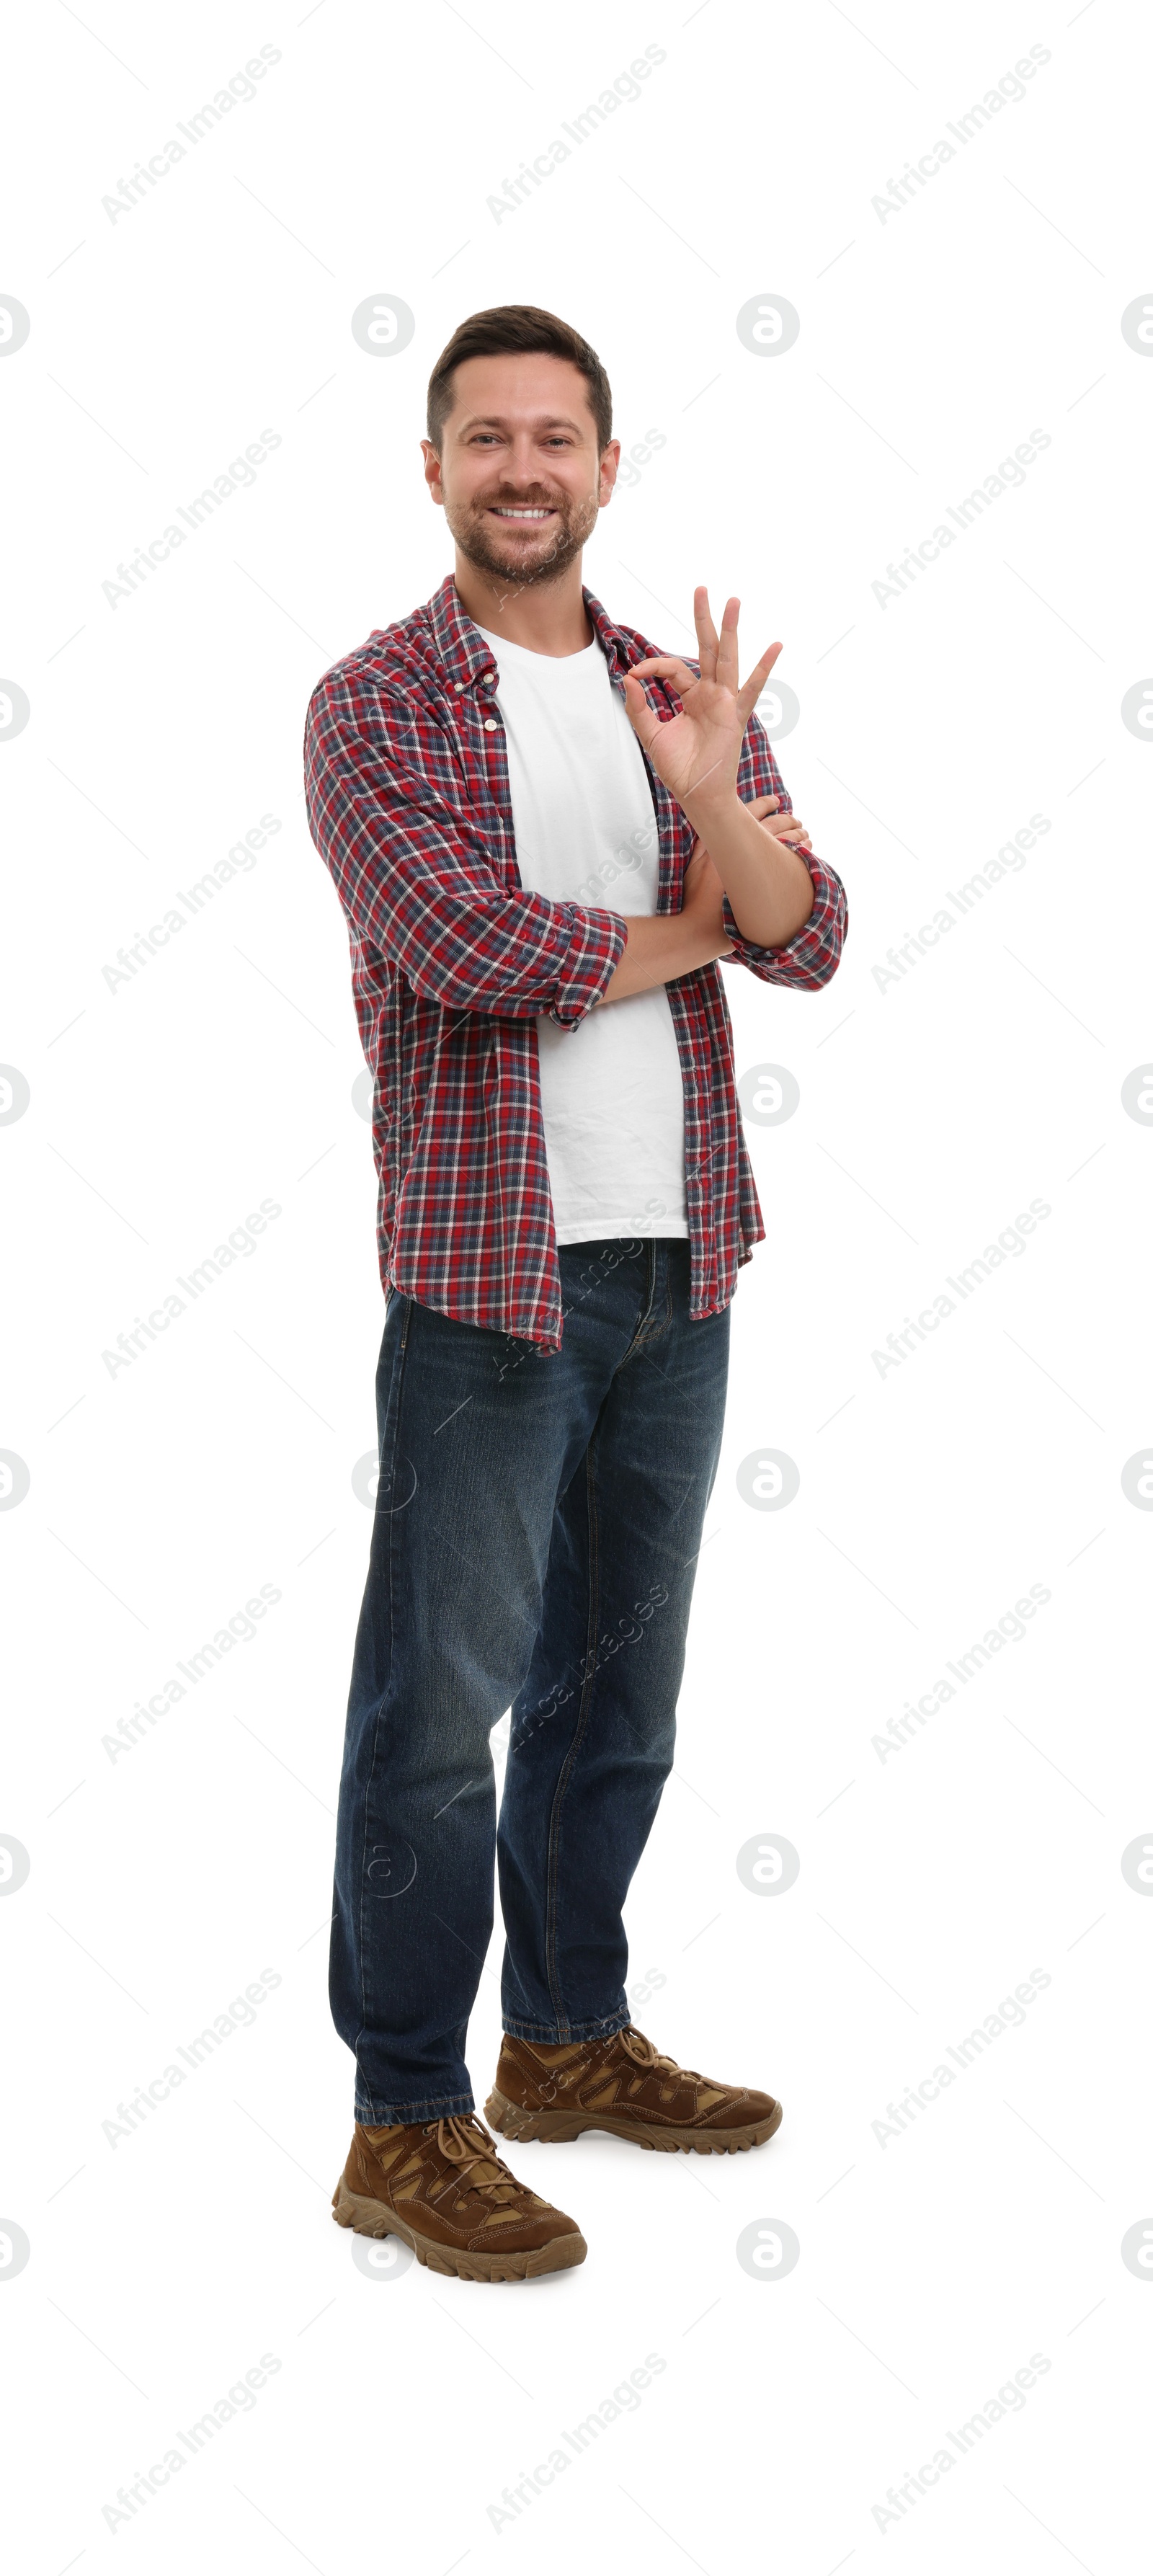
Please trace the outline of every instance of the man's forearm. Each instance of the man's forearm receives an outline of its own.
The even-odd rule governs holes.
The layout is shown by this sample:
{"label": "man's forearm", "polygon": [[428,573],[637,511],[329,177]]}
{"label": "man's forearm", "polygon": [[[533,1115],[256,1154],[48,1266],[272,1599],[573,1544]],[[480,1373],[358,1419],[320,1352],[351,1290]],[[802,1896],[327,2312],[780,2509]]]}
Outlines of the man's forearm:
{"label": "man's forearm", "polygon": [[626,921],[627,945],[595,1008],[676,979],[729,952],[733,942],[703,927],[688,914],[618,916]]}
{"label": "man's forearm", "polygon": [[709,852],[742,936],[761,947],[785,946],[806,923],[815,901],[814,887],[801,855],[787,844],[777,841],[765,823],[756,819],[734,790],[711,801],[707,796],[686,798],[684,809],[694,829]]}

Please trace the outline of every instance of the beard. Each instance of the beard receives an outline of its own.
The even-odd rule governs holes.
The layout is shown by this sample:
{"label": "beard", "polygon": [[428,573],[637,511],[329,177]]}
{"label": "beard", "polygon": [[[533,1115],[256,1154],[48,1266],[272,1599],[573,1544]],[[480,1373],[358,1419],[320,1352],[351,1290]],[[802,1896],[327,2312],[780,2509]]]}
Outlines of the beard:
{"label": "beard", "polygon": [[[445,514],[453,539],[471,565],[491,580],[502,602],[524,588],[547,586],[560,580],[577,557],[595,526],[600,507],[595,493],[577,500],[565,492],[541,492],[493,493],[466,504],[445,502]],[[557,516],[530,538],[518,532],[502,535],[502,523],[489,515],[494,506],[550,508]]]}

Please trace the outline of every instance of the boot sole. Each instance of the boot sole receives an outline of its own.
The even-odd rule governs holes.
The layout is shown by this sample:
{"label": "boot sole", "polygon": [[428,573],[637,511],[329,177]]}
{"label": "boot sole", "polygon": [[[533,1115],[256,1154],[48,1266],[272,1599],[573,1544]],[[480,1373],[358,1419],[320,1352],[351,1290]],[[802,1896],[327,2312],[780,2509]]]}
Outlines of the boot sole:
{"label": "boot sole", "polygon": [[577,2265],[584,2261],[588,2249],[581,2233],[574,2231],[533,2249],[502,2249],[488,2254],[474,2249],[452,2248],[421,2235],[378,2199],[352,2194],[341,2175],[333,2196],[332,2213],[336,2224],[377,2239],[392,2233],[407,2243],[419,2263],[438,2274],[473,2281],[510,2281],[530,2279]]}
{"label": "boot sole", "polygon": [[742,2152],[765,2142],[775,2134],[783,2119],[783,2106],[777,2101],[771,2113],[757,2123],[726,2131],[706,2131],[695,2128],[658,2128],[608,2112],[567,2112],[526,2109],[509,2101],[495,2087],[485,2106],[485,2118],[492,2129],[515,2141],[570,2142],[587,2130],[600,2130],[648,2149],[668,2152],[685,2151],[707,2154]]}

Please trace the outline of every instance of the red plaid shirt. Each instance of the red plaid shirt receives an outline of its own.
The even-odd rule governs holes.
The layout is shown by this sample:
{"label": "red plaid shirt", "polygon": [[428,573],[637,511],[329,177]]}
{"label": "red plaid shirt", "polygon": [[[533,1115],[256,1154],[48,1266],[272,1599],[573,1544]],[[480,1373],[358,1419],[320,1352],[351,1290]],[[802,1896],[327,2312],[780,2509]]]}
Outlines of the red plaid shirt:
{"label": "red plaid shirt", "polygon": [[[373,1145],[379,1176],[378,1239],[382,1280],[430,1308],[559,1351],[562,1341],[561,1286],[540,1099],[535,1015],[575,1028],[604,990],[627,942],[623,916],[523,890],[517,868],[505,741],[495,701],[497,674],[490,648],[463,610],[450,575],[427,604],[372,637],[328,672],[309,702],[304,774],[311,833],[333,876],[348,925],[358,1026],[374,1083]],[[765,1232],[742,1131],[734,1083],[731,1026],[717,962],[667,985],[682,1069],[692,1316],[720,1310],[731,1300],[737,1272]],[[836,971],[848,916],[839,878],[806,853],[816,899],[808,921],[787,946],[767,949],[741,937],[726,903],[733,958],[766,982],[817,989]],[[694,834],[683,811],[646,762],[659,830],[659,913],[677,911]],[[658,649],[633,630],[615,626],[587,590],[584,600],[617,690],[621,672]],[[763,729],[753,718],[746,731],[737,783],[742,798],[786,793]],[[667,682],[642,682],[654,711],[678,711],[681,702]]]}

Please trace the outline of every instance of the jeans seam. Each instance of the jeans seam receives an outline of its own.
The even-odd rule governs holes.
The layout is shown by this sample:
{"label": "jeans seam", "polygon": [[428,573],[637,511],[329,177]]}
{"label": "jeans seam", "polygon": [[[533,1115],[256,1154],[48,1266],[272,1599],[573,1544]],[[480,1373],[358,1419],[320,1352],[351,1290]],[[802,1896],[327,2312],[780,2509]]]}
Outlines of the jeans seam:
{"label": "jeans seam", "polygon": [[656,1292],[658,1263],[657,1244],[658,1238],[649,1238],[647,1247],[651,1268],[651,1280],[646,1308],[631,1342],[614,1372],[614,1377],[626,1366],[631,1359],[667,1333],[673,1323],[673,1311],[671,1271],[666,1260],[666,1288],[664,1314],[659,1324],[651,1324],[651,1319]]}
{"label": "jeans seam", "polygon": [[665,1309],[662,1320],[637,1336],[625,1357],[625,1361],[653,1344],[667,1334],[673,1323],[671,1280],[666,1285]]}
{"label": "jeans seam", "polygon": [[[394,1569],[395,1512],[390,1505],[387,1550],[387,1572],[389,1623],[389,1665],[388,1686],[377,1707],[365,1796],[359,1906],[361,2009],[361,2029],[367,2026],[366,1966],[370,1948],[367,1936],[367,1860],[370,1804],[376,1774],[380,1733],[385,1701],[392,1689],[396,1655]],[[390,1426],[392,1459],[396,1458],[409,1324],[414,1301],[407,1299],[396,1363],[395,1385],[390,1387],[386,1431]],[[383,1453],[379,1462],[377,1508],[384,1467]],[[389,1492],[393,1490],[392,1464],[390,1459]]]}
{"label": "jeans seam", "polygon": [[589,1670],[584,1681],[574,1734],[561,1770],[550,1816],[546,1898],[546,1960],[550,1994],[556,2010],[558,2026],[565,2040],[569,2036],[567,2017],[559,1988],[556,1956],[557,1934],[560,1824],[564,1798],[586,1727],[591,1692],[595,1678],[595,1642],[599,1603],[595,1463],[597,1434],[594,1428],[585,1456],[589,1541],[589,1589],[587,1643]]}

